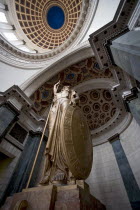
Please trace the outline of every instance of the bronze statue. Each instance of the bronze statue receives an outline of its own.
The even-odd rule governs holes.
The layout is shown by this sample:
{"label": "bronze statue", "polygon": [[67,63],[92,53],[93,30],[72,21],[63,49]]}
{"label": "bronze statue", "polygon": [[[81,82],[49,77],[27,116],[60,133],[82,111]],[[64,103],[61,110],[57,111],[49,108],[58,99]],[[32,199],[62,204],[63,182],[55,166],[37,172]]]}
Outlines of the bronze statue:
{"label": "bronze statue", "polygon": [[[40,184],[42,185],[53,184],[66,184],[69,182],[73,182],[77,179],[82,179],[86,177],[89,173],[91,169],[92,159],[92,147],[89,134],[87,125],[79,107],[79,97],[76,91],[70,88],[70,86],[65,86],[60,89],[60,81],[54,85],[54,97],[53,102],[50,109],[48,121],[49,135],[47,144],[46,149],[46,160],[44,173],[43,178]],[[85,151],[86,153],[86,161],[85,159],[85,155]],[[71,145],[68,144],[71,140]],[[82,145],[79,144],[81,140]],[[80,163],[83,161],[84,165]],[[72,150],[75,149],[76,153]],[[85,144],[83,149],[83,143]],[[90,142],[87,144],[88,140]]]}

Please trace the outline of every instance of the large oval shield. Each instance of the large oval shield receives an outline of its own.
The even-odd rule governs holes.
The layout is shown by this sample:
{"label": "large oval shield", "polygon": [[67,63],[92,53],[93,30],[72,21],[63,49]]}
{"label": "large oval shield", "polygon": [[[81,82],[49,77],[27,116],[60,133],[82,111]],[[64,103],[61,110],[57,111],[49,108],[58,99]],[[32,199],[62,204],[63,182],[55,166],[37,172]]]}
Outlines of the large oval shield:
{"label": "large oval shield", "polygon": [[91,137],[87,123],[85,118],[80,108],[69,105],[66,110],[63,120],[63,127],[62,125],[63,133],[63,142],[65,155],[68,166],[70,170],[76,179],[86,179],[91,171],[93,155],[93,150],[92,146]]}

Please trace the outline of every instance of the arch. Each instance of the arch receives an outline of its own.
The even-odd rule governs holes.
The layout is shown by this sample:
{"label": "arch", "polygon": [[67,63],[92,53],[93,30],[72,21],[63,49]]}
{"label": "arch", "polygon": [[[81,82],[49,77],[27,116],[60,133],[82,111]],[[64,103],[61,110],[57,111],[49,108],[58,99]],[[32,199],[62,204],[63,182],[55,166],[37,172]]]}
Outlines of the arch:
{"label": "arch", "polygon": [[104,78],[101,78],[97,79],[92,79],[79,84],[80,85],[75,86],[74,88],[79,94],[83,92],[85,92],[89,90],[102,88],[105,89],[114,89],[112,88],[118,84],[114,81],[115,80]]}
{"label": "arch", "polygon": [[74,64],[83,60],[84,59],[94,56],[94,54],[88,42],[84,43],[85,44],[80,45],[71,52],[64,54],[66,55],[62,57],[52,63],[46,68],[39,72],[34,76],[32,77],[20,86],[20,87],[25,93],[29,98],[43,83],[44,83],[50,79],[64,69]]}

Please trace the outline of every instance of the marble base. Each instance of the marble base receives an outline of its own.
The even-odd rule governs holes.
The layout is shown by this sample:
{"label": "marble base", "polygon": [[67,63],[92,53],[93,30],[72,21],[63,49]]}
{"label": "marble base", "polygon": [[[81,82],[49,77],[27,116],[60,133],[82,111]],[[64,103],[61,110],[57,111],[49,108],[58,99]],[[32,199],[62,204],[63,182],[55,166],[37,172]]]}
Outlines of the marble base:
{"label": "marble base", "polygon": [[5,204],[2,208],[2,210],[14,210],[12,209],[19,210],[86,210],[104,210],[106,209],[104,205],[98,200],[90,194],[88,186],[86,183],[78,183],[74,185],[60,186],[53,186],[55,185],[37,187],[26,189],[19,193],[16,193],[10,200],[9,197],[7,201]]}

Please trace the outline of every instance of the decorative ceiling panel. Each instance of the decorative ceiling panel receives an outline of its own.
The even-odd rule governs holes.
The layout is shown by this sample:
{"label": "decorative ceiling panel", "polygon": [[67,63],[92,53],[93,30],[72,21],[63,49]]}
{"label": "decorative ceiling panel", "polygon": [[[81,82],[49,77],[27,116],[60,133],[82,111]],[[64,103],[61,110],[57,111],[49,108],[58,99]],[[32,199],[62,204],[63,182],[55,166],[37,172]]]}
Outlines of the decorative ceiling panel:
{"label": "decorative ceiling panel", "polygon": [[35,92],[31,97],[31,98],[34,102],[35,107],[38,113],[39,114],[43,114],[44,111],[48,108],[52,101],[53,95],[53,88],[54,84],[58,82],[60,80],[62,85],[69,85],[72,87],[73,87],[88,80],[99,78],[113,78],[113,76],[110,70],[108,68],[107,70],[103,72],[99,71],[99,67],[97,62],[96,62],[95,58],[91,57],[69,67],[65,69],[48,81],[47,81],[38,89]]}
{"label": "decorative ceiling panel", "polygon": [[90,130],[94,130],[106,124],[114,115],[116,111],[116,108],[112,99],[112,97],[110,91],[105,89],[94,89],[96,90],[87,91],[81,94],[80,95],[80,106],[87,120]]}

